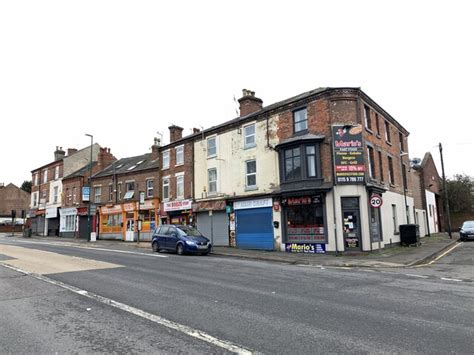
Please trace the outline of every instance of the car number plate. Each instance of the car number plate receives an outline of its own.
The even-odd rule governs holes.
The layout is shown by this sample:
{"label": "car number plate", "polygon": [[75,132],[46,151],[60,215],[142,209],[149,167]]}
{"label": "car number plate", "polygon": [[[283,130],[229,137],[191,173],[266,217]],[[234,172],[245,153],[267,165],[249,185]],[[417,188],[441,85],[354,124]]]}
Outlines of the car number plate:
{"label": "car number plate", "polygon": [[207,245],[197,245],[197,248],[200,249],[207,249]]}

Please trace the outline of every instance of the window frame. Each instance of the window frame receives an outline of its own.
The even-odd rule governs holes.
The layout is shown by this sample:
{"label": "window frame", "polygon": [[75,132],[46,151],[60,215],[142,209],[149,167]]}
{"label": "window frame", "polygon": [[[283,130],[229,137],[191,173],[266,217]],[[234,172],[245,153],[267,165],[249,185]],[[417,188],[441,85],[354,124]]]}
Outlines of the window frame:
{"label": "window frame", "polygon": [[[217,173],[217,168],[210,168],[209,167],[207,176],[208,184],[208,194],[210,195],[217,194],[217,182],[218,178]],[[211,174],[210,176],[211,171],[215,172],[215,180],[210,180],[211,176]],[[214,189],[212,192],[211,188],[211,184],[214,184]]]}
{"label": "window frame", "polygon": [[[169,176],[167,177],[163,177],[162,180],[162,195],[163,201],[168,201],[170,198],[170,178]],[[165,188],[166,187],[167,192],[165,195]],[[166,180],[166,185],[165,183]]]}
{"label": "window frame", "polygon": [[[176,159],[175,166],[185,165],[184,164],[184,145],[180,145],[180,146],[175,147],[175,155]],[[178,162],[178,157],[179,155],[181,156],[180,162],[179,160]],[[177,152],[180,151],[180,154]]]}
{"label": "window frame", "polygon": [[108,185],[109,189],[109,200],[107,201],[113,201],[113,184],[110,184]]}
{"label": "window frame", "polygon": [[376,178],[376,171],[375,162],[374,147],[370,145],[367,145],[367,154],[369,169],[369,178],[375,180]]}
{"label": "window frame", "polygon": [[368,131],[372,132],[372,121],[370,113],[370,108],[368,105],[364,105],[364,117],[365,127]]}
{"label": "window frame", "polygon": [[53,189],[53,203],[56,204],[58,203],[59,191],[59,186],[54,186]]}
{"label": "window frame", "polygon": [[384,121],[385,131],[385,139],[387,143],[391,145],[391,134],[390,123],[386,120]]}
{"label": "window frame", "polygon": [[59,178],[59,166],[56,166],[55,169],[54,176],[54,180],[60,179]]}
{"label": "window frame", "polygon": [[395,185],[395,180],[393,166],[393,158],[390,156],[387,157],[388,162],[389,178],[389,182],[391,185]]}
{"label": "window frame", "polygon": [[101,186],[94,186],[94,203],[101,203]]}
{"label": "window frame", "polygon": [[43,172],[43,184],[46,184],[48,181],[48,169],[44,169]]}
{"label": "window frame", "polygon": [[[146,182],[146,190],[147,190],[146,194],[147,198],[152,198],[154,194],[154,179],[147,179]],[[151,183],[151,187],[150,188],[149,183]],[[151,190],[151,195],[150,193]]]}
{"label": "window frame", "polygon": [[[303,134],[308,132],[308,115],[307,108],[305,105],[304,107],[300,107],[295,109],[292,111],[293,119],[292,121],[293,125],[293,131],[294,135],[298,135]],[[296,117],[299,112],[303,112],[304,111],[305,113],[305,119],[303,120],[296,121]],[[305,128],[297,131],[296,129],[296,125],[302,123],[300,122],[305,122]]]}
{"label": "window frame", "polygon": [[379,165],[380,182],[384,182],[384,177],[383,162],[382,153],[379,149],[378,153]]}
{"label": "window frame", "polygon": [[[162,170],[164,170],[169,169],[170,165],[170,151],[169,149],[162,152]],[[167,164],[165,164],[165,158],[166,156],[166,160]]]}
{"label": "window frame", "polygon": [[[253,159],[245,161],[245,185],[246,189],[256,189],[258,188],[257,181],[257,168],[256,159]],[[249,172],[249,163],[252,163],[252,161],[255,165],[255,171],[250,173]],[[254,176],[255,182],[255,184],[251,185],[249,185],[249,177],[252,177],[250,176]]]}
{"label": "window frame", "polygon": [[[206,140],[206,144],[207,154],[206,152],[207,158],[212,158],[217,156],[217,136],[212,136],[214,137],[208,137]],[[210,144],[209,146],[210,141],[214,141],[214,145],[213,150],[214,148],[214,153],[212,154],[210,154]]]}
{"label": "window frame", "polygon": [[[184,173],[180,173],[182,174],[176,174],[176,199],[184,199],[185,192],[184,191]],[[179,188],[180,184],[182,190],[180,195]]]}
{"label": "window frame", "polygon": [[[253,123],[243,127],[244,135],[244,149],[247,149],[252,148],[256,146],[256,125],[257,124]],[[253,133],[251,134],[247,134],[247,129],[253,127]],[[247,142],[247,138],[249,137],[253,137],[253,142]]]}

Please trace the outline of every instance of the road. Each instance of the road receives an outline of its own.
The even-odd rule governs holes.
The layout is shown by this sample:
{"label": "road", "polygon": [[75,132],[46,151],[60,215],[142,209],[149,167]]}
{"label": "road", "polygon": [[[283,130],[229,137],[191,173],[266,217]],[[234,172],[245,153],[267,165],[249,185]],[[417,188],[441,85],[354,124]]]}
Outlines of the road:
{"label": "road", "polygon": [[[442,271],[456,270],[455,263],[460,261],[472,267],[472,250],[474,243],[463,243],[441,262],[422,268],[373,271],[369,270],[299,266],[211,256],[179,256],[172,254],[152,254],[149,250],[132,251],[86,248],[58,243],[32,242],[20,239],[0,239],[0,290],[0,353],[105,352],[130,353],[211,353],[244,352],[305,354],[346,353],[378,353],[471,354],[474,347],[472,327],[474,286],[467,276],[453,282],[449,276],[461,275]],[[35,273],[26,275],[16,269]]]}

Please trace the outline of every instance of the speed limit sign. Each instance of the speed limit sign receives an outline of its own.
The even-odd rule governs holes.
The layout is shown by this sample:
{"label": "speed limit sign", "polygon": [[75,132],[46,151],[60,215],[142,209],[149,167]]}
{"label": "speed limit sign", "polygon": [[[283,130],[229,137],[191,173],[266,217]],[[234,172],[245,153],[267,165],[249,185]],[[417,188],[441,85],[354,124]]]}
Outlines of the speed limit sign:
{"label": "speed limit sign", "polygon": [[382,197],[380,195],[376,194],[372,194],[370,198],[370,203],[371,207],[375,208],[379,208],[383,203]]}

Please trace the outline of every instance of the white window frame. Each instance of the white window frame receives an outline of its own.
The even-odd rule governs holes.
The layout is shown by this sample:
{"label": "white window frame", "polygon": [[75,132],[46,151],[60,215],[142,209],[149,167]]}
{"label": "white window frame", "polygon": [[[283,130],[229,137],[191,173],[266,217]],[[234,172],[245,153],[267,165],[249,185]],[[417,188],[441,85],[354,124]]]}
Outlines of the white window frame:
{"label": "white window frame", "polygon": [[74,186],[72,189],[72,200],[73,204],[75,204],[77,200],[76,198],[77,188]]}
{"label": "white window frame", "polygon": [[48,181],[48,169],[44,169],[46,170],[43,170],[43,184],[46,184]]}
{"label": "white window frame", "polygon": [[59,166],[57,166],[55,167],[55,171],[54,175],[55,173],[54,177],[54,180],[57,180],[59,177]]}
{"label": "white window frame", "polygon": [[[209,158],[218,156],[217,155],[217,136],[215,136],[207,138],[207,157]],[[214,153],[211,153],[210,150],[209,145],[210,141],[214,141],[214,145],[213,150],[214,148]]]}
{"label": "white window frame", "polygon": [[58,203],[59,192],[59,188],[60,187],[57,186],[53,187],[53,203],[56,204]]}
{"label": "white window frame", "polygon": [[[162,195],[163,201],[168,201],[170,198],[170,178],[168,175],[167,177],[163,177],[162,190]],[[167,189],[167,194],[165,194],[165,186]]]}
{"label": "white window frame", "polygon": [[38,192],[34,192],[33,195],[33,207],[36,207],[38,204],[38,200],[39,194]]}
{"label": "white window frame", "polygon": [[[184,163],[184,145],[180,145],[175,148],[176,163],[175,166],[183,165]],[[180,158],[180,159],[177,158],[181,157]]]}
{"label": "white window frame", "polygon": [[[257,187],[257,168],[256,159],[251,159],[253,160],[247,160],[245,163],[245,170],[246,174],[245,181],[245,185],[247,189],[256,189]],[[252,162],[255,162],[255,172],[251,173],[248,172],[248,164]],[[248,184],[249,180],[249,177],[253,175],[254,177],[255,175],[255,183],[254,185],[250,185]]]}
{"label": "white window frame", "polygon": [[122,182],[119,182],[118,185],[118,200],[120,201],[122,198]]}
{"label": "white window frame", "polygon": [[[256,146],[256,127],[255,123],[243,127],[244,133],[244,149],[251,148]],[[249,134],[248,135],[247,129],[252,128],[253,126],[253,133]],[[254,138],[252,142],[248,142],[248,138],[250,138],[250,137]]]}
{"label": "white window frame", "polygon": [[184,199],[184,173],[180,173],[182,174],[176,174],[176,199]]}
{"label": "white window frame", "polygon": [[[146,187],[147,191],[146,195],[148,199],[149,198],[153,197],[154,191],[153,179],[147,179],[146,182]],[[151,187],[150,185],[151,182]]]}
{"label": "white window frame", "polygon": [[38,183],[38,178],[39,174],[37,173],[35,173],[35,177],[34,182],[35,180],[34,185],[36,185],[37,187]]}
{"label": "white window frame", "polygon": [[[170,165],[170,150],[167,150],[162,152],[162,170],[169,169]],[[165,158],[166,156],[166,160]],[[166,161],[166,165],[165,163]]]}
{"label": "white window frame", "polygon": [[[217,168],[212,168],[208,169],[208,193],[209,195],[216,194],[217,192],[217,179],[218,181],[217,172]],[[215,180],[210,180],[210,175],[211,171],[215,171]],[[212,187],[210,186],[214,186],[214,190],[210,188]],[[212,184],[214,185],[211,185]]]}
{"label": "white window frame", "polygon": [[94,186],[94,203],[101,203],[101,186]]}

